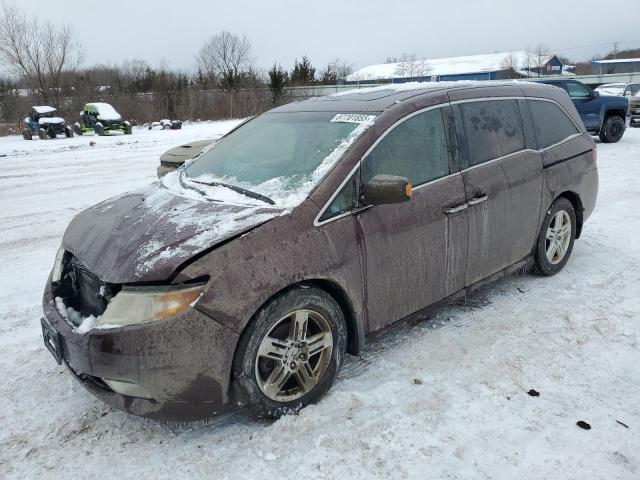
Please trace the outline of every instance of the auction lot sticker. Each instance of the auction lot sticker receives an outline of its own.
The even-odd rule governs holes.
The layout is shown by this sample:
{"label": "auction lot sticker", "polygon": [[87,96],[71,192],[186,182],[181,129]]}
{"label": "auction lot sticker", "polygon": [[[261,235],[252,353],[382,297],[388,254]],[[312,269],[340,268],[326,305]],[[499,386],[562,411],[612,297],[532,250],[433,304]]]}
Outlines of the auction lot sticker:
{"label": "auction lot sticker", "polygon": [[340,113],[342,114],[337,114],[330,120],[331,122],[354,123],[365,123],[371,121],[375,118],[375,115],[371,115],[350,113]]}

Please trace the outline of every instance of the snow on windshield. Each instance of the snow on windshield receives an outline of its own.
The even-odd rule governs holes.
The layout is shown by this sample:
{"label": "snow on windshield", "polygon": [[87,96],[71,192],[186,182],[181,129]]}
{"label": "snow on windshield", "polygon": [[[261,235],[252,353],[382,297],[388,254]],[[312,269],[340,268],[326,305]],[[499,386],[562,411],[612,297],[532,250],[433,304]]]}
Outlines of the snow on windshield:
{"label": "snow on windshield", "polygon": [[305,175],[302,179],[291,176],[279,176],[255,183],[240,181],[236,178],[223,176],[218,176],[213,173],[204,173],[194,178],[184,175],[180,183],[180,170],[173,175],[168,175],[163,178],[162,184],[173,193],[191,198],[196,198],[248,205],[267,205],[264,201],[246,196],[221,186],[209,186],[202,183],[224,183],[243,188],[269,198],[274,202],[276,207],[287,209],[293,208],[305,200],[313,189],[333,167],[355,141],[360,136],[373,125],[374,116],[369,116],[356,126],[319,164],[314,170]]}

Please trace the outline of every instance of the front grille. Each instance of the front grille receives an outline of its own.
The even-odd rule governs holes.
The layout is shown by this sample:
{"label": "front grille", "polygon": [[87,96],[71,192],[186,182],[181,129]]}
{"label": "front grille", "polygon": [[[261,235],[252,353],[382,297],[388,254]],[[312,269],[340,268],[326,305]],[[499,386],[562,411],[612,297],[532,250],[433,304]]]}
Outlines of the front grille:
{"label": "front grille", "polygon": [[[63,269],[61,281],[54,292],[55,296],[58,296],[62,298],[66,307],[71,308],[80,313],[81,317],[87,317],[91,315],[98,316],[103,314],[108,303],[120,288],[120,286],[103,282],[72,255],[66,254]],[[77,316],[68,316],[72,323],[76,324]]]}

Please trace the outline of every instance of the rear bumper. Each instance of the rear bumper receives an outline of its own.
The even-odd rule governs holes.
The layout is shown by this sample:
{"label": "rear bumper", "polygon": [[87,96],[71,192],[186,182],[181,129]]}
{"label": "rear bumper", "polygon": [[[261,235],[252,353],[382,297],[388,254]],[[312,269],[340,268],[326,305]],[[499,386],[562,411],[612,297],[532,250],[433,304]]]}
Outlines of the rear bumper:
{"label": "rear bumper", "polygon": [[[43,300],[43,307],[46,321],[58,335],[61,359],[85,388],[101,400],[113,407],[133,414],[160,420],[187,421],[210,417],[226,410],[229,402],[229,386],[232,362],[238,335],[194,308],[182,316],[141,325],[105,330],[93,330],[86,334],[77,334],[56,309],[52,298],[50,284],[47,284]],[[135,385],[137,390],[145,392],[149,399],[119,394],[105,384],[104,379]]]}

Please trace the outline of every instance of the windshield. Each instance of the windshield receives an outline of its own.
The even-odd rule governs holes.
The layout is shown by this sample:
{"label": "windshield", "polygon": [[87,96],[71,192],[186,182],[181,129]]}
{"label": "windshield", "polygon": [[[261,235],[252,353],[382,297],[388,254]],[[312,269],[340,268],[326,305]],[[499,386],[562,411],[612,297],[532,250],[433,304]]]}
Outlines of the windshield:
{"label": "windshield", "polygon": [[251,191],[270,199],[278,206],[291,207],[300,203],[339,159],[354,140],[370,125],[375,115],[346,115],[333,112],[309,112],[273,113],[264,114],[248,122],[218,142],[215,147],[205,152],[185,167],[185,181],[198,182],[200,187],[207,183],[216,185],[225,184]]}

